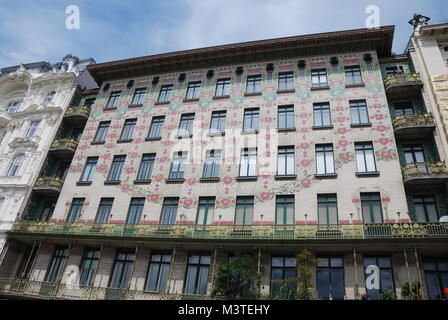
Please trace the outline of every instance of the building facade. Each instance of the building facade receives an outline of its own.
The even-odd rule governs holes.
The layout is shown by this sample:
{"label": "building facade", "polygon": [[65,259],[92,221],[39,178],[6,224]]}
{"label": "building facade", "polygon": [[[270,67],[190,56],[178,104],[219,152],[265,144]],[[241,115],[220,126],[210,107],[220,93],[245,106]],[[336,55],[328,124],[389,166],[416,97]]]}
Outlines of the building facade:
{"label": "building facade", "polygon": [[[417,281],[422,285],[421,296],[427,299],[441,297],[447,276],[446,268],[448,228],[437,220],[448,212],[440,205],[436,220],[432,211],[421,215],[409,205],[414,195],[409,188],[447,181],[444,152],[438,151],[446,141],[434,140],[434,126],[400,131],[393,120],[399,111],[394,105],[396,96],[416,94],[424,111],[427,97],[422,91],[422,85],[388,85],[390,63],[410,65],[406,57],[390,57],[394,28],[390,26],[242,43],[96,64],[87,68],[100,88],[51,215],[45,221],[29,215],[20,216],[9,235],[10,247],[0,270],[3,294],[84,299],[151,299],[188,297],[211,298],[217,265],[228,260],[238,251],[251,254],[261,276],[260,289],[262,298],[278,296],[281,291],[279,282],[297,277],[296,253],[309,248],[319,261],[313,272],[314,297],[322,299],[359,299],[366,292],[371,299],[380,299],[388,290],[400,296],[403,284]],[[423,131],[441,169],[426,175],[407,169],[407,154],[398,133],[420,136]],[[366,287],[366,278],[371,276],[373,265],[380,278],[379,287]],[[444,201],[442,188],[437,201]],[[440,281],[428,288],[427,281]],[[434,271],[424,268],[434,263]]]}

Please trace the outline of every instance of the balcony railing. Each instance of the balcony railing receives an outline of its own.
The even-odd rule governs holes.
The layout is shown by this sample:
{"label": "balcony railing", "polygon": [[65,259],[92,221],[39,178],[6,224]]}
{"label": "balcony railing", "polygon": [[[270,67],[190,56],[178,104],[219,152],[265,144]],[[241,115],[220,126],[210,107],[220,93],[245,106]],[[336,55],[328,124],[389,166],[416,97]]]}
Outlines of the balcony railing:
{"label": "balcony railing", "polygon": [[384,84],[386,91],[394,87],[401,86],[418,86],[422,85],[420,74],[414,73],[410,74],[396,74],[387,76],[384,81]]}
{"label": "balcony railing", "polygon": [[60,190],[62,187],[64,183],[64,180],[58,177],[54,176],[49,176],[51,177],[41,177],[37,179],[35,186],[37,188],[45,188],[56,189]]}
{"label": "balcony railing", "polygon": [[113,223],[107,224],[61,222],[35,222],[22,220],[14,223],[13,232],[24,233],[36,233],[58,235],[111,236],[131,238],[188,239],[251,240],[299,240],[322,239],[385,239],[410,238],[448,238],[448,223],[395,223],[373,224],[310,225],[268,225],[240,226],[198,225],[139,225],[117,224]]}
{"label": "balcony railing", "polygon": [[434,120],[431,114],[427,113],[423,114],[413,114],[403,115],[397,116],[392,119],[392,122],[394,129],[401,127],[419,126],[434,125]]}
{"label": "balcony railing", "polygon": [[418,163],[414,163],[406,164],[402,169],[403,178],[406,179],[422,177],[439,176],[444,176],[448,175],[448,171],[446,166],[444,162],[420,162]]}
{"label": "balcony railing", "polygon": [[84,106],[72,106],[68,108],[65,114],[67,116],[72,116],[79,115],[87,117],[89,117],[89,116],[91,112],[91,108]]}
{"label": "balcony railing", "polygon": [[76,149],[78,145],[79,142],[77,140],[68,138],[60,138],[62,139],[58,139],[54,140],[51,146],[51,149],[63,148]]}

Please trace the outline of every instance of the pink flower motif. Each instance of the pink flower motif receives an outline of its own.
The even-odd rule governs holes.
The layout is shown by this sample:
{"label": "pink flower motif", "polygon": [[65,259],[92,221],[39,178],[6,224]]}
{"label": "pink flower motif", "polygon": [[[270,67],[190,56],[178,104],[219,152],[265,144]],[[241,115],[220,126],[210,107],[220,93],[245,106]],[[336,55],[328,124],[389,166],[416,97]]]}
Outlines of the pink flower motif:
{"label": "pink flower motif", "polygon": [[389,151],[383,151],[382,150],[381,155],[384,159],[388,159],[392,158],[392,153]]}
{"label": "pink flower motif", "polygon": [[113,143],[108,143],[106,145],[105,143],[105,147],[108,149],[111,149],[115,147]]}
{"label": "pink flower motif", "polygon": [[171,143],[170,141],[165,141],[161,143],[163,144],[161,145],[165,146],[169,146]]}
{"label": "pink flower motif", "polygon": [[188,198],[189,199],[185,199],[184,201],[184,205],[187,207],[189,207],[193,204],[193,200]]}
{"label": "pink flower motif", "polygon": [[161,182],[163,179],[163,175],[160,174],[154,177],[154,178],[156,182]]}
{"label": "pink flower motif", "polygon": [[226,207],[230,205],[230,199],[226,198],[225,198],[221,200],[221,205],[224,207]]}
{"label": "pink flower motif", "polygon": [[128,184],[122,184],[121,186],[121,190],[124,191],[126,191],[130,189],[130,185]]}
{"label": "pink flower motif", "polygon": [[304,167],[308,167],[310,164],[311,163],[310,160],[305,159],[301,161],[301,165]]}
{"label": "pink flower motif", "polygon": [[303,149],[308,149],[310,145],[307,143],[303,143],[299,146]]}
{"label": "pink flower motif", "polygon": [[379,132],[383,132],[387,130],[387,128],[383,125],[378,125],[380,126],[376,126],[378,127],[376,128]]}
{"label": "pink flower motif", "polygon": [[356,198],[352,199],[352,202],[355,203],[359,203],[360,201],[360,199],[359,198]]}
{"label": "pink flower motif", "polygon": [[381,138],[378,140],[382,145],[386,145],[389,141],[389,139],[387,138]]}
{"label": "pink flower motif", "polygon": [[85,157],[83,155],[79,155],[74,158],[78,161],[80,161]]}
{"label": "pink flower motif", "polygon": [[348,161],[350,157],[351,156],[347,153],[344,153],[340,154],[340,157],[342,161]]}
{"label": "pink flower motif", "polygon": [[307,118],[308,117],[308,113],[300,113],[300,117],[303,118]]}
{"label": "pink flower motif", "polygon": [[99,166],[98,169],[100,172],[106,172],[107,168],[108,167],[104,164],[103,164]]}
{"label": "pink flower motif", "polygon": [[375,119],[380,120],[381,120],[385,117],[384,116],[383,114],[375,114],[374,118],[375,116]]}
{"label": "pink flower motif", "polygon": [[130,174],[134,172],[134,168],[133,167],[129,167],[125,169],[127,174]]}
{"label": "pink flower motif", "polygon": [[194,185],[196,183],[196,179],[194,178],[191,178],[187,179],[187,184],[190,185]]}
{"label": "pink flower motif", "polygon": [[261,199],[265,201],[269,199],[270,197],[270,193],[266,192],[262,192],[260,196],[261,196]]}
{"label": "pink flower motif", "polygon": [[267,117],[264,119],[266,120],[264,121],[269,123],[273,121],[272,117]]}
{"label": "pink flower motif", "polygon": [[85,144],[82,145],[78,148],[83,151],[87,149],[89,147]]}
{"label": "pink flower motif", "polygon": [[340,140],[338,143],[341,147],[345,148],[348,144],[348,141],[344,139]]}
{"label": "pink flower motif", "polygon": [[139,154],[136,152],[132,152],[130,155],[131,158],[135,158],[138,157]]}
{"label": "pink flower motif", "polygon": [[109,160],[111,157],[112,156],[108,153],[107,153],[103,155],[103,159],[105,160]]}
{"label": "pink flower motif", "polygon": [[299,130],[303,133],[307,133],[308,132],[308,128],[303,127]]}
{"label": "pink flower motif", "polygon": [[309,186],[311,184],[311,180],[308,178],[303,179],[301,180],[301,184],[305,187]]}
{"label": "pink flower motif", "polygon": [[156,201],[159,199],[159,195],[157,194],[154,194],[150,195],[150,197],[151,201],[155,202]]}
{"label": "pink flower motif", "polygon": [[171,160],[166,156],[162,156],[164,157],[161,157],[158,159],[160,163],[161,161],[162,163]]}
{"label": "pink flower motif", "polygon": [[346,128],[339,128],[337,131],[338,133],[342,135],[348,132],[348,129]]}
{"label": "pink flower motif", "polygon": [[232,181],[233,180],[232,177],[224,177],[223,180],[224,184],[230,184]]}

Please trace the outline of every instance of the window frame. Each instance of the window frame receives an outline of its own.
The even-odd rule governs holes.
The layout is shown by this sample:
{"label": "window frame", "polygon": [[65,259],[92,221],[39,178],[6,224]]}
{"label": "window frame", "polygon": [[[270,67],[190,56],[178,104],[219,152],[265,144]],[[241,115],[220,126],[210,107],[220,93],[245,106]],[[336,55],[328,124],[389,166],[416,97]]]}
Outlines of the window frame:
{"label": "window frame", "polygon": [[[94,174],[96,170],[96,167],[98,163],[99,157],[87,157],[86,160],[83,170],[80,176],[79,182],[85,182],[83,183],[91,182]],[[87,177],[85,177],[86,171],[88,167],[90,168]]]}
{"label": "window frame", "polygon": [[[318,220],[318,224],[321,225],[338,225],[339,223],[339,216],[338,209],[337,194],[335,193],[332,194],[328,193],[326,194],[317,194],[317,198]],[[330,206],[331,204],[335,204],[336,218],[335,216],[336,222],[335,224],[330,223],[331,219],[330,214]],[[320,218],[321,216],[320,214],[321,204],[324,204],[325,206],[326,213],[325,222],[322,222]]]}
{"label": "window frame", "polygon": [[[112,161],[112,162],[108,176],[107,180],[106,181],[112,182],[116,182],[121,181],[121,177],[124,166],[126,159],[126,155],[115,155]],[[117,179],[110,179],[116,177],[112,177],[113,169],[114,171],[115,166],[119,166],[119,169],[117,169],[118,174],[115,174]]]}
{"label": "window frame", "polygon": [[[278,116],[277,123],[277,129],[280,130],[290,130],[295,128],[294,125],[295,120],[294,117],[294,105],[280,105],[278,106],[277,115]],[[283,116],[284,118],[284,126],[280,123],[281,121],[281,117]],[[291,126],[288,126],[288,121],[289,123],[292,118],[292,122]]]}
{"label": "window frame", "polygon": [[[293,195],[276,195],[275,206],[275,225],[280,225],[284,226],[293,225],[295,224],[295,196]],[[282,211],[282,215],[283,215],[282,219],[283,223],[279,223],[279,216],[280,210]],[[292,205],[292,217],[288,217],[288,215],[289,211],[288,210],[291,205]],[[288,221],[288,218],[292,219],[292,224],[284,223]],[[283,199],[285,200],[280,200]]]}
{"label": "window frame", "polygon": [[[199,95],[202,83],[201,81],[191,81],[193,82],[189,82],[188,85],[185,100],[197,100],[199,99]],[[191,94],[189,93],[192,92]]]}
{"label": "window frame", "polygon": [[[370,121],[368,109],[366,100],[353,100],[349,101],[349,102],[351,121],[351,125],[369,125]],[[363,122],[362,119],[362,112],[363,108],[365,111],[365,117],[367,118],[367,122]],[[358,122],[354,122],[353,113],[355,111],[359,121]]]}
{"label": "window frame", "polygon": [[121,96],[121,91],[112,91],[109,96],[108,102],[104,108],[104,110],[109,110],[118,108],[117,107],[118,101],[120,100]]}
{"label": "window frame", "polygon": [[282,72],[278,73],[278,91],[280,92],[284,92],[293,91],[294,89],[294,72],[290,71],[288,72]]}
{"label": "window frame", "polygon": [[[143,104],[143,100],[146,93],[146,87],[139,87],[141,88],[137,88],[134,90],[134,94],[132,99],[131,106],[139,106]],[[136,101],[136,98],[138,98],[138,101]]]}
{"label": "window frame", "polygon": [[[169,178],[167,179],[174,180],[179,180],[184,179],[185,175],[186,163],[188,156],[188,152],[186,151],[180,151],[178,152],[174,152],[173,157],[171,164],[169,174]],[[179,162],[179,164],[175,164],[175,160]],[[174,167],[175,171],[172,171]]]}
{"label": "window frame", "polygon": [[[244,148],[241,152],[240,158],[239,173],[239,177],[243,177],[248,178],[257,176],[257,157],[258,155],[257,148]],[[245,169],[246,174],[245,175],[241,175],[243,168],[243,164],[246,168],[246,171]],[[254,173],[253,175],[249,175],[249,174],[252,170]],[[255,163],[253,163],[253,159],[255,159]],[[251,168],[253,164],[254,168]],[[247,160],[243,159],[247,158]]]}
{"label": "window frame", "polygon": [[257,75],[251,75],[247,76],[246,87],[246,94],[257,94],[261,93],[261,88],[262,78],[261,74]]}
{"label": "window frame", "polygon": [[223,78],[217,80],[215,91],[215,97],[228,97],[230,93],[231,79],[232,78]]}
{"label": "window frame", "polygon": [[[350,66],[344,66],[346,85],[350,86],[363,85],[363,81],[362,72],[360,65],[354,65]],[[358,82],[355,81],[357,76],[357,72],[359,72],[359,77],[360,81]],[[348,80],[351,79],[351,81]]]}
{"label": "window frame", "polygon": [[[110,127],[111,121],[101,121],[98,125],[98,127],[94,138],[92,142],[93,143],[104,143],[106,139],[108,132],[108,131]],[[100,131],[101,130],[102,137],[103,135],[105,139],[99,140],[100,136],[99,137]]]}
{"label": "window frame", "polygon": [[[316,174],[319,175],[331,175],[336,174],[335,162],[334,161],[334,148],[332,143],[328,144],[317,144],[315,145],[316,169]],[[323,155],[324,167],[325,171],[320,173],[319,168],[319,155],[321,154]],[[331,162],[331,167],[329,167],[327,161],[327,156],[330,155],[332,161]]]}
{"label": "window frame", "polygon": [[[326,68],[320,68],[318,69],[312,69],[311,72],[311,78],[312,88],[327,88],[328,86],[328,73]],[[316,78],[316,76],[319,81],[320,82],[314,82],[315,77]],[[326,82],[321,81],[324,77],[325,81]]]}
{"label": "window frame", "polygon": [[[364,141],[362,142],[355,142],[355,155],[357,167],[357,173],[366,174],[374,174],[378,172],[377,169],[375,158],[375,152],[373,144],[371,141]],[[367,159],[366,153],[367,151],[371,151],[371,156],[373,161],[374,169],[375,170],[368,170]],[[358,151],[362,151],[363,163],[364,170],[359,170],[360,168],[358,158]]]}
{"label": "window frame", "polygon": [[162,85],[160,89],[158,98],[157,103],[161,103],[161,104],[165,103],[169,103],[172,95],[173,88],[173,84],[170,84],[166,85]]}

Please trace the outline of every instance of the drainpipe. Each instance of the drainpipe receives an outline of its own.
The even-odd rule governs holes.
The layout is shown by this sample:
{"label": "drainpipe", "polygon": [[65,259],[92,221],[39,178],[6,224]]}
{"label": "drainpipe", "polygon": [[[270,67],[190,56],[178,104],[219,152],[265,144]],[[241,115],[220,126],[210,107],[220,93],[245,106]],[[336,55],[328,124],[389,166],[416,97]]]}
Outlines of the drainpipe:
{"label": "drainpipe", "polygon": [[[104,242],[102,242],[100,252],[98,261],[97,266],[94,273],[93,277],[93,281],[89,291],[88,300],[92,299],[91,298],[92,291],[94,286],[96,276],[98,271],[102,256],[102,254],[104,246]],[[99,287],[101,286],[101,282],[100,280]]]}

